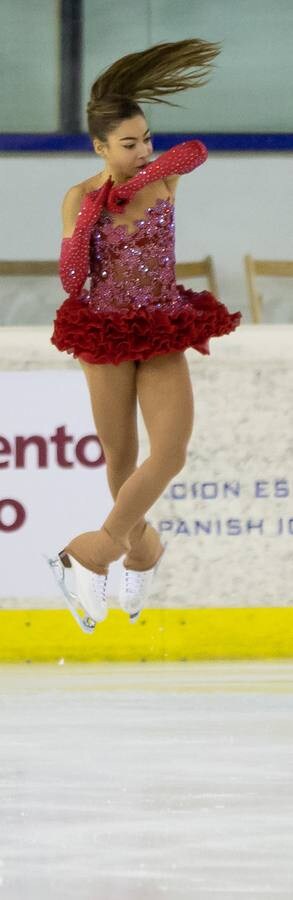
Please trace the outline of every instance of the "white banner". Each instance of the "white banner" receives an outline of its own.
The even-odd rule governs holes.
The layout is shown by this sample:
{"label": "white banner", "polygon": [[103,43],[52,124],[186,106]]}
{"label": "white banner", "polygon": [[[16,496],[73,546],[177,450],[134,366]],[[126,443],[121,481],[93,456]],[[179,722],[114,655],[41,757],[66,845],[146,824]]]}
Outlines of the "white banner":
{"label": "white banner", "polygon": [[31,372],[1,372],[0,476],[1,480],[0,505],[1,590],[1,598],[46,598],[58,593],[50,571],[41,554],[56,555],[71,538],[83,531],[98,529],[113,505],[106,477],[106,468],[102,449],[94,429],[84,376],[81,372],[40,370]]}
{"label": "white banner", "polygon": [[[149,605],[175,607],[273,606],[293,604],[293,408],[292,404],[293,380],[292,328],[241,327],[237,333],[211,342],[211,357],[201,357],[193,351],[187,351],[195,400],[195,419],[185,467],[172,480],[146,516],[169,543],[155,581]],[[87,383],[81,369],[35,368],[31,371],[0,371],[1,408],[0,435],[0,547],[1,561],[0,606],[65,605],[41,554],[56,555],[76,534],[100,528],[113,506],[102,449],[95,431]],[[122,559],[109,566],[109,595],[116,606]],[[138,465],[149,455],[148,438],[138,406],[138,419],[140,446]]]}

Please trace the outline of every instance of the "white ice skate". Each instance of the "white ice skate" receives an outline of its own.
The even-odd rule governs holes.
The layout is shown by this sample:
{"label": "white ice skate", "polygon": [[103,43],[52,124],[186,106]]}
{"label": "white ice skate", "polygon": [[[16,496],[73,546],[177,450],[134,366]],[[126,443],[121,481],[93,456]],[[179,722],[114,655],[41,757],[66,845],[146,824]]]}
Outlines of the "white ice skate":
{"label": "white ice skate", "polygon": [[153,578],[157,571],[166,547],[166,543],[155,565],[151,568],[144,571],[129,569],[122,565],[122,574],[119,595],[119,603],[123,610],[129,614],[130,623],[136,622],[150,592]]}
{"label": "white ice skate", "polygon": [[85,633],[93,633],[96,623],[104,620],[108,612],[107,602],[105,598],[108,574],[96,574],[83,566],[67,552],[63,551],[53,559],[43,554],[49,565],[54,577],[62,591],[70,610],[78,624]]}

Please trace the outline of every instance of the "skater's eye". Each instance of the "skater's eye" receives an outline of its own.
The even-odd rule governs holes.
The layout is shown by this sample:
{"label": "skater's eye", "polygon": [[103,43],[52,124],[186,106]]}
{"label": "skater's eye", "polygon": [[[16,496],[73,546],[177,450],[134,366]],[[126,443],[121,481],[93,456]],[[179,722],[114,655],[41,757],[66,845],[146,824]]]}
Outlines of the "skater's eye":
{"label": "skater's eye", "polygon": [[[134,144],[129,145],[131,144],[127,145],[124,145],[125,148],[130,149],[134,147],[136,145]],[[146,143],[151,142],[151,136],[149,136],[149,138],[148,136],[144,142]]]}

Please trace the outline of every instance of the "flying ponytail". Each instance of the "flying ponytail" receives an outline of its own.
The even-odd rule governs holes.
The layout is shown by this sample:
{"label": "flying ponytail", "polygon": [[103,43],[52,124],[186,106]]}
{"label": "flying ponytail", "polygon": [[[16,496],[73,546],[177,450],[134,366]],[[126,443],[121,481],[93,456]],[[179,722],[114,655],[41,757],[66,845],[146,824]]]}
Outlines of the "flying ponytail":
{"label": "flying ponytail", "polygon": [[196,38],[170,42],[159,43],[143,51],[129,54],[119,59],[100,74],[91,87],[90,99],[87,104],[88,131],[92,139],[96,137],[103,142],[107,140],[107,135],[118,126],[121,121],[143,112],[138,102],[153,103],[164,103],[171,106],[180,106],[165,99],[166,95],[176,93],[191,88],[199,88],[208,82],[204,79],[213,65],[212,61],[221,51],[221,43],[212,43]]}

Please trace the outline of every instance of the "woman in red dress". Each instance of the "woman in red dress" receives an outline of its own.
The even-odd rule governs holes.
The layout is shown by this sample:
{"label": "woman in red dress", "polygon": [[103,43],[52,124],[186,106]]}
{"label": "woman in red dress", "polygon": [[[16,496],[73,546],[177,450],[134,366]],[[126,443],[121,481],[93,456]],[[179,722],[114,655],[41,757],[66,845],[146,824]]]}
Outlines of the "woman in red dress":
{"label": "woman in red dress", "polygon": [[[74,536],[50,564],[81,627],[88,631],[107,614],[105,594],[109,564],[124,555],[120,603],[135,619],[142,606],[153,574],[165,548],[156,529],[145,519],[145,515],[185,463],[194,420],[193,391],[184,349],[192,348],[203,354],[209,354],[209,339],[231,332],[240,324],[241,312],[230,313],[224,304],[208,291],[195,292],[175,282],[174,202],[179,178],[204,163],[209,153],[202,141],[192,140],[176,145],[151,162],[152,144],[148,124],[138,102],[166,102],[164,95],[204,84],[203,76],[220,50],[219,45],[196,39],[156,45],[143,52],[130,54],[117,61],[94,81],[87,109],[89,131],[95,153],[104,159],[103,172],[74,186],[66,193],[63,203],[63,233],[59,267],[60,277],[68,295],[56,313],[51,341],[60,350],[71,354],[78,359],[87,380],[95,426],[105,455],[108,482],[115,504],[100,529]],[[150,455],[138,468],[137,400],[140,406],[150,441]],[[65,577],[69,568],[74,572],[75,592],[69,591]],[[82,608],[82,617],[77,611],[78,601]]]}

